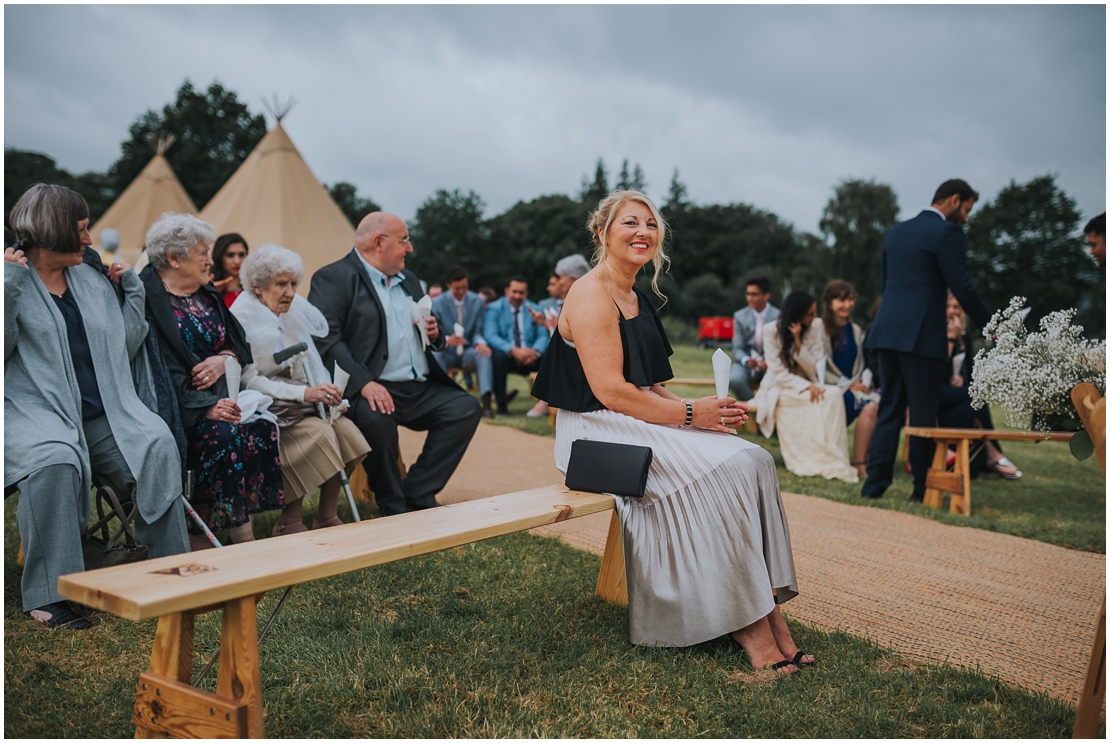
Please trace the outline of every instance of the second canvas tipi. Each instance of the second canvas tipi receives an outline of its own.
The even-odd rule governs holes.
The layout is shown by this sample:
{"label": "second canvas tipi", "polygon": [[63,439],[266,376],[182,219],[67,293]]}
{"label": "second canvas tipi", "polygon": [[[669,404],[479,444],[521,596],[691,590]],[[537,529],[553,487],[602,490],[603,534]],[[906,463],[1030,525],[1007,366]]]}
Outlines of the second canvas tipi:
{"label": "second canvas tipi", "polygon": [[241,234],[252,248],[268,243],[276,244],[298,253],[303,260],[305,275],[298,292],[306,296],[312,274],[319,268],[341,258],[352,249],[355,232],[347,218],[308,167],[285,131],[278,115],[276,127],[266,135],[228,181],[205,207],[199,216],[214,226],[217,235],[232,232]]}
{"label": "second canvas tipi", "polygon": [[186,213],[196,214],[196,207],[176,176],[164,155],[175,139],[171,135],[156,142],[154,157],[90,229],[94,248],[102,250],[101,237],[104,230],[110,228],[116,230],[119,236],[119,259],[133,264],[137,261],[145,243],[146,232],[165,212]]}

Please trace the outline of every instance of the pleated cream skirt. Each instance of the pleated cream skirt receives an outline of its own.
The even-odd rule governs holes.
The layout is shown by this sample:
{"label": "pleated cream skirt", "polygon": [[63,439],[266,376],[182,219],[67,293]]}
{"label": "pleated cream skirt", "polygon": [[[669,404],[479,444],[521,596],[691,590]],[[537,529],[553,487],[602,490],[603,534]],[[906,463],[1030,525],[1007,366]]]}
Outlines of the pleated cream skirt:
{"label": "pleated cream skirt", "polygon": [[317,417],[308,417],[291,426],[280,428],[279,447],[283,480],[287,502],[308,494],[330,479],[346,466],[357,465],[371,449],[353,421],[342,416],[331,424]]}
{"label": "pleated cream skirt", "polygon": [[609,410],[581,414],[560,410],[556,423],[556,466],[565,473],[573,440],[582,439],[648,446],[654,451],[644,499],[615,497],[623,533],[629,602],[630,639],[635,645],[688,646],[710,640],[749,625],[770,613],[774,606],[773,590],[777,590],[780,604],[798,594],[789,534],[773,458],[761,447],[729,434],[651,424]]}
{"label": "pleated cream skirt", "polygon": [[810,392],[781,391],[775,411],[775,424],[785,465],[790,472],[802,476],[818,476],[853,483],[858,482],[858,471],[850,464],[843,393],[838,387],[826,385],[824,398],[816,403],[810,402]]}

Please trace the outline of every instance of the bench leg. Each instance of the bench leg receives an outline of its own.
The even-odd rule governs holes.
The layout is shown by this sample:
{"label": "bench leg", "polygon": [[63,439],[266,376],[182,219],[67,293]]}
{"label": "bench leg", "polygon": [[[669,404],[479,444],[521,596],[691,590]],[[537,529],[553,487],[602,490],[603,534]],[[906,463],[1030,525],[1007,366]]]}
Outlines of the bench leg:
{"label": "bench leg", "polygon": [[595,594],[607,602],[624,605],[628,605],[628,600],[622,532],[618,513],[614,510],[611,517],[605,549],[602,559],[602,563]]}
{"label": "bench leg", "polygon": [[1083,690],[1078,707],[1076,722],[1073,733],[1073,738],[1094,738],[1097,730],[1105,696],[1106,659],[1105,648],[1106,616],[1106,600],[1104,596],[1100,612]]}
{"label": "bench leg", "polygon": [[255,597],[252,596],[227,602],[224,606],[217,684],[217,695],[237,701],[247,706],[247,731],[250,738],[264,738],[261,686],[256,622]]}
{"label": "bench leg", "polygon": [[[935,449],[934,458],[929,474],[944,474],[946,471],[946,464],[948,445],[946,440],[937,440]],[[925,505],[931,508],[938,509],[943,505],[943,494],[941,490],[935,487],[927,487],[925,492],[923,501]],[[909,435],[905,438],[908,442]]]}
{"label": "bench leg", "polygon": [[[189,612],[165,615],[159,618],[151,656],[150,671],[173,680],[188,684],[191,680],[193,653],[194,623],[194,615]],[[170,737],[165,733],[154,731],[141,725],[136,718],[135,739],[164,738]],[[142,713],[137,703],[134,715],[138,718]]]}
{"label": "bench leg", "polygon": [[954,473],[959,476],[963,486],[963,494],[952,492],[950,500],[950,513],[971,516],[970,479],[970,471],[969,458],[970,440],[962,439],[957,442],[957,454]]}

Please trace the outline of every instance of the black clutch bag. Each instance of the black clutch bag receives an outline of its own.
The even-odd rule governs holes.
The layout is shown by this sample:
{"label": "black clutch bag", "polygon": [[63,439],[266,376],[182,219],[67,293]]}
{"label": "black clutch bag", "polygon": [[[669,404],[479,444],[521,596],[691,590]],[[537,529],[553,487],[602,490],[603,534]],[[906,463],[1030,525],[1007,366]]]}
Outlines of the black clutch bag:
{"label": "black clutch bag", "polygon": [[643,497],[650,465],[652,461],[652,450],[648,447],[580,439],[573,441],[571,454],[567,469],[565,483],[568,489],[611,494],[628,497]]}

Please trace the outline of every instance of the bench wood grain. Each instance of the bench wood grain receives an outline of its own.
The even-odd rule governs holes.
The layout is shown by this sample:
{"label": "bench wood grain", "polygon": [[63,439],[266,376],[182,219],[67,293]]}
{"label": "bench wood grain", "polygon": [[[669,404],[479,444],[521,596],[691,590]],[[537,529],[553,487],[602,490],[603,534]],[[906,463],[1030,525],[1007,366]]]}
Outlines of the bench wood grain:
{"label": "bench wood grain", "polygon": [[[148,672],[141,676],[133,713],[137,737],[263,737],[262,693],[255,610],[256,601],[265,592],[600,512],[613,511],[596,592],[605,601],[627,604],[623,540],[612,496],[568,490],[563,484],[534,489],[330,528],[63,576],[58,581],[59,593],[67,599],[132,620],[159,619]],[[216,695],[191,687],[194,615],[216,607],[223,610]]]}

